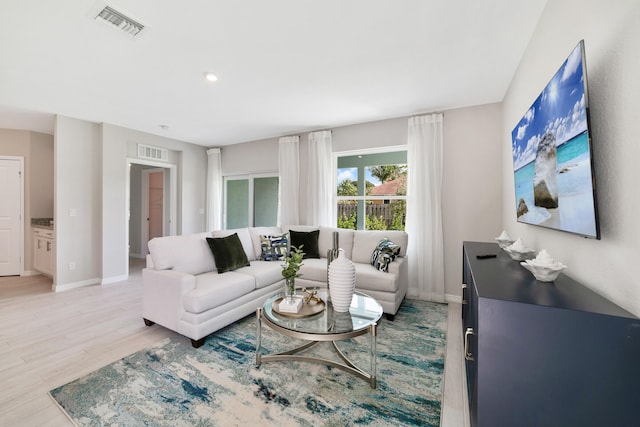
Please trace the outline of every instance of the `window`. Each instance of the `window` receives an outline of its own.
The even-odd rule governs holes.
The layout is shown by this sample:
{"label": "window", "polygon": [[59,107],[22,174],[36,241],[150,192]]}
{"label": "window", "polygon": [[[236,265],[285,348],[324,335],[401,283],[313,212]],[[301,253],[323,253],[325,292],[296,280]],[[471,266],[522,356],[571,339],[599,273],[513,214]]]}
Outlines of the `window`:
{"label": "window", "polygon": [[245,175],[233,177],[225,177],[225,210],[224,217],[225,221],[224,228],[231,229],[252,226],[275,226],[277,222],[278,198],[278,176],[262,175]]}
{"label": "window", "polygon": [[336,215],[338,227],[365,230],[404,230],[406,216],[407,164],[407,153],[405,148],[399,151],[373,151],[337,155],[336,195],[337,203]]}

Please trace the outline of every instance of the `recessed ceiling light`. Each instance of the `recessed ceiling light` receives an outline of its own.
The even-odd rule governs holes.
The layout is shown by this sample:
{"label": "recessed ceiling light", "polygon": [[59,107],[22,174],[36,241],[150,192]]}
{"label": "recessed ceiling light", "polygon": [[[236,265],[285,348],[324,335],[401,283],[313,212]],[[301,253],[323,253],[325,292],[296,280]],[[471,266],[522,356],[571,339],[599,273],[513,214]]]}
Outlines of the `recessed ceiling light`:
{"label": "recessed ceiling light", "polygon": [[206,80],[211,81],[209,82],[214,82],[218,80],[218,78],[214,73],[210,72],[206,72],[205,75]]}

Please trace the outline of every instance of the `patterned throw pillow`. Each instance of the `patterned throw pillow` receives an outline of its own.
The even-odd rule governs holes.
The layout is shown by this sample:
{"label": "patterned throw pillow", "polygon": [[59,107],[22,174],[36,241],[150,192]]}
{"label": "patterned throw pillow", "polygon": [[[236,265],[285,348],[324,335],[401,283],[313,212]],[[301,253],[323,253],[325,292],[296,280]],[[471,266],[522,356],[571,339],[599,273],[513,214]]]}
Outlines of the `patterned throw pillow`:
{"label": "patterned throw pillow", "polygon": [[388,272],[389,265],[396,257],[400,252],[400,246],[394,243],[387,238],[383,238],[376,247],[373,252],[371,259],[371,265],[377,268],[379,271]]}
{"label": "patterned throw pillow", "polygon": [[277,260],[285,256],[287,252],[288,241],[286,232],[285,234],[279,235],[264,235],[260,236],[261,244],[261,259],[265,261],[272,261]]}

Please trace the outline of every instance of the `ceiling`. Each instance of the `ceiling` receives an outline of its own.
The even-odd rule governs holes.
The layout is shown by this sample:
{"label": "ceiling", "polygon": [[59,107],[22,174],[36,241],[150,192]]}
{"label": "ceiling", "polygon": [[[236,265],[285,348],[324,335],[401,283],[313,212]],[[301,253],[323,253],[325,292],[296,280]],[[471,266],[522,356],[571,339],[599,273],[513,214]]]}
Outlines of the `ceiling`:
{"label": "ceiling", "polygon": [[[191,0],[183,3],[173,0],[1,0],[0,15],[4,18],[0,30],[0,128],[29,129],[52,134],[54,113],[94,122],[104,122],[205,146],[217,146],[408,115],[501,101],[543,10],[548,0],[270,0]],[[135,39],[92,18],[106,4],[148,26]],[[218,75],[218,82],[207,82],[203,76],[207,70]]]}

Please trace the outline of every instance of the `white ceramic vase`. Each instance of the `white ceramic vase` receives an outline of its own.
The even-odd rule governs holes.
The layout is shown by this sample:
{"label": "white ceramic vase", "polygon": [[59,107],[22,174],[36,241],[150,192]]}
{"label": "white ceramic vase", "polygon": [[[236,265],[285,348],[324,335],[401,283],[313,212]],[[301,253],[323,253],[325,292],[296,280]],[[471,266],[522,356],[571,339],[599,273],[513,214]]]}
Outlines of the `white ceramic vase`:
{"label": "white ceramic vase", "polygon": [[333,308],[335,312],[348,312],[350,307],[355,287],[355,266],[345,255],[344,250],[340,249],[337,259],[333,260],[329,266],[328,278],[329,282],[329,291]]}

